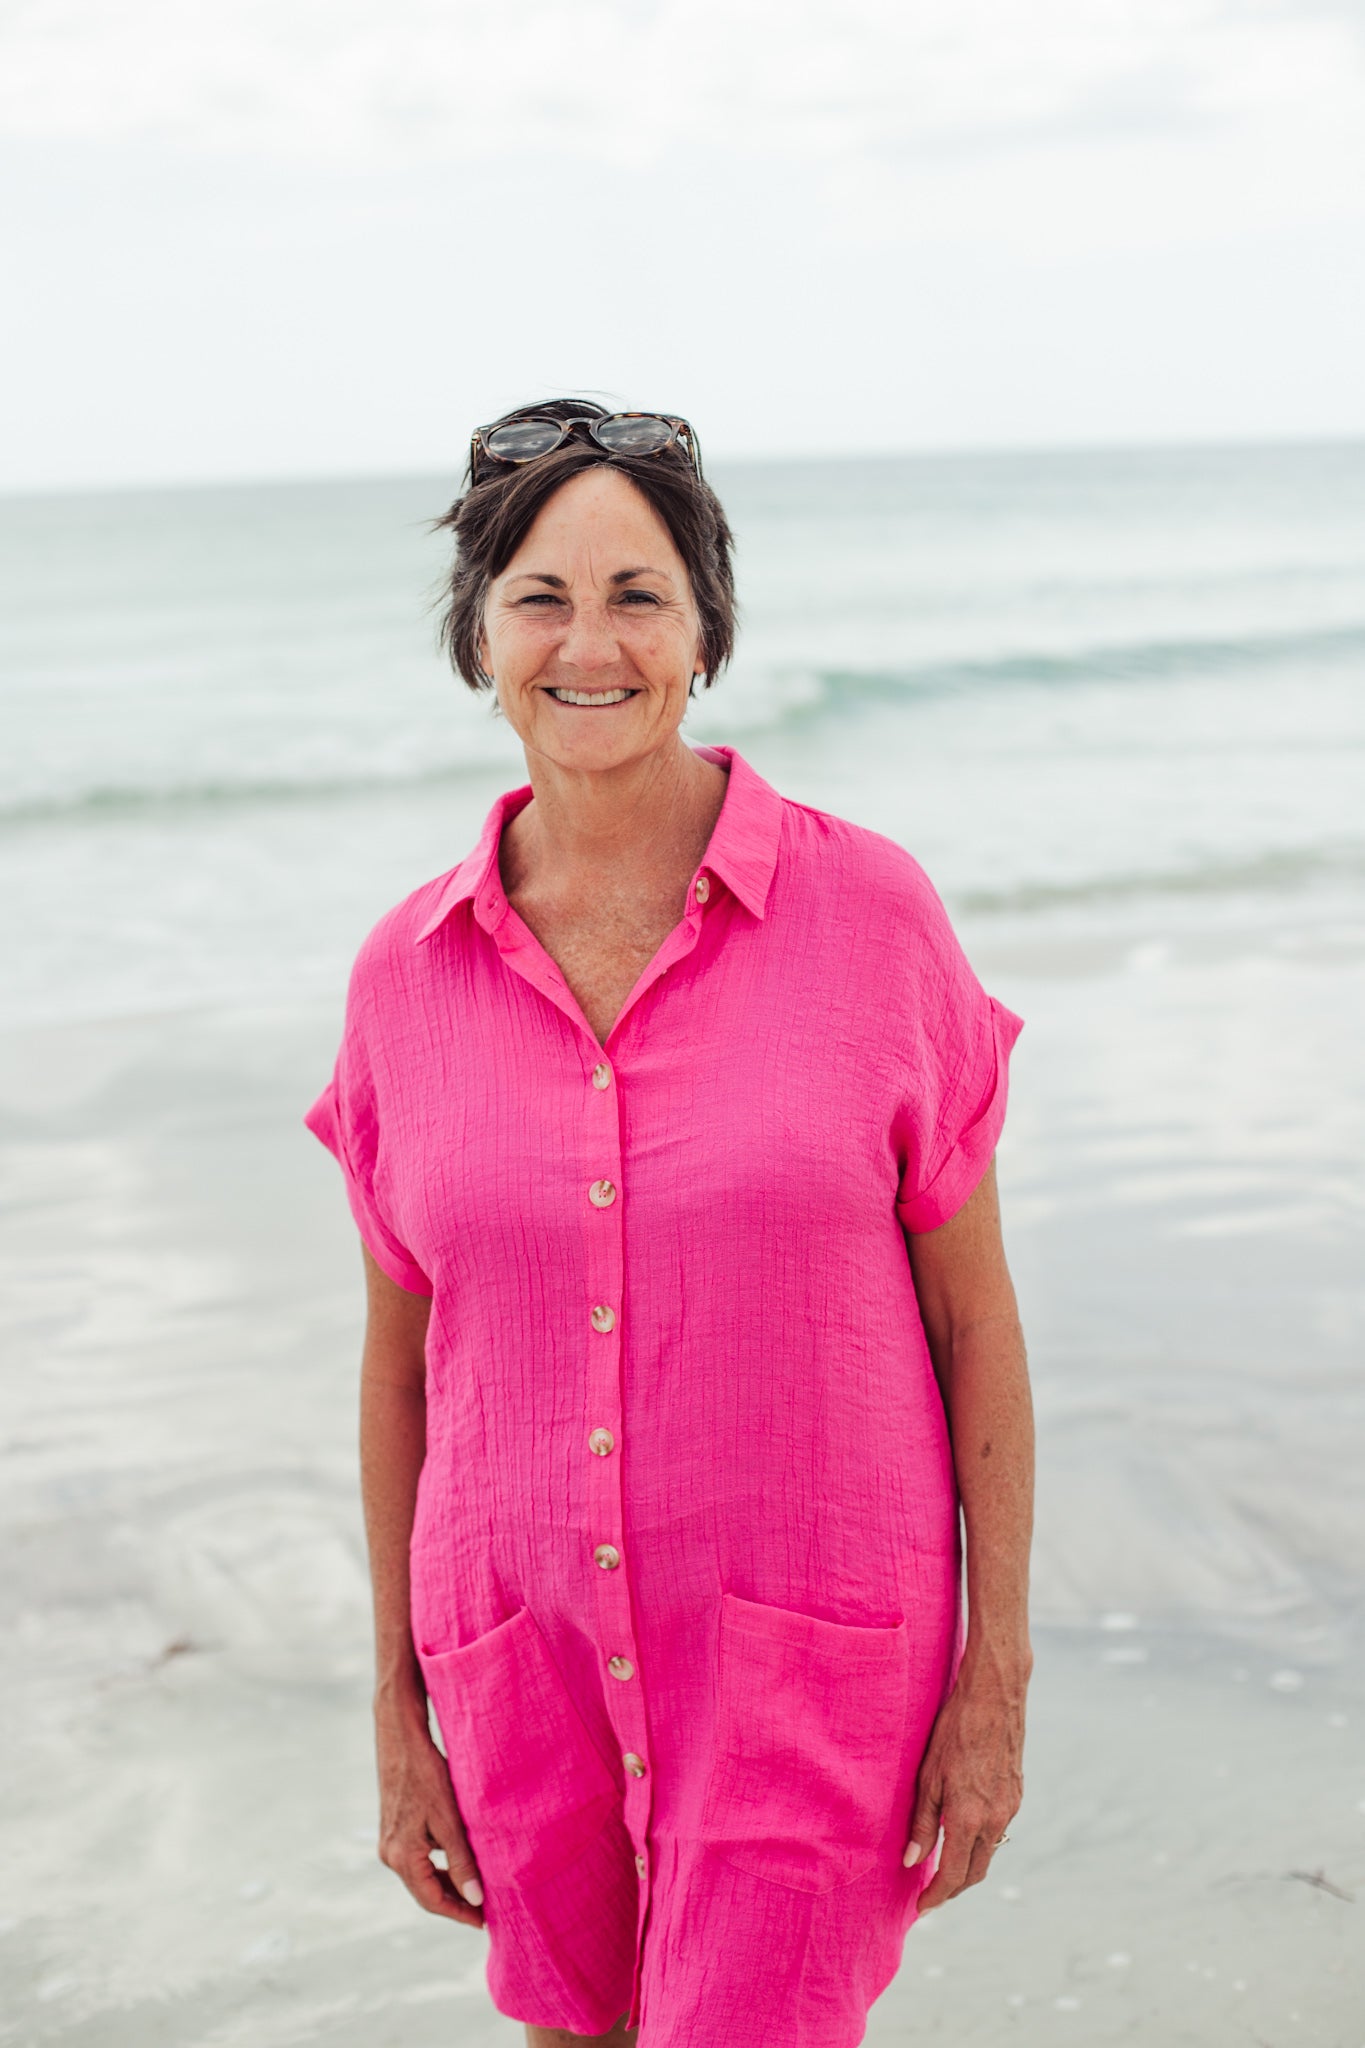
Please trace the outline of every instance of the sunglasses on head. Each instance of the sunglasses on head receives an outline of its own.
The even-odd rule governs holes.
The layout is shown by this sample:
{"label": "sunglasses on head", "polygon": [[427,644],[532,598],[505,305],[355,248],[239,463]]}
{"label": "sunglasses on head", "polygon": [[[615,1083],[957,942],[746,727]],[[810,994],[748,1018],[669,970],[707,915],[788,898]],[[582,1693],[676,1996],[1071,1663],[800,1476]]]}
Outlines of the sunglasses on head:
{"label": "sunglasses on head", "polygon": [[695,431],[685,419],[648,413],[618,413],[600,417],[578,416],[562,421],[547,415],[533,416],[476,429],[471,440],[470,475],[477,482],[481,457],[502,465],[520,465],[536,460],[561,446],[576,430],[583,429],[596,444],[611,454],[655,455],[675,445],[681,445],[699,479],[702,475],[700,451]]}

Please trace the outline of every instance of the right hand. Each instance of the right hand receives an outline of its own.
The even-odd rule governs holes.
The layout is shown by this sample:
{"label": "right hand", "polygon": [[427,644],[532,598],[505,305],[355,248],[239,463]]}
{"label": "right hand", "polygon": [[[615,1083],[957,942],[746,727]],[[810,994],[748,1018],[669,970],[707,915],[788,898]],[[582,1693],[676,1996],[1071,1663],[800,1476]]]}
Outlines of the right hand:
{"label": "right hand", "polygon": [[[387,1707],[376,1711],[376,1741],[380,1802],[379,1859],[399,1876],[423,1910],[477,1927],[485,1925],[479,1874],[460,1819],[447,1764],[429,1733],[423,1699],[420,1722],[411,1706],[399,1711]],[[441,1870],[429,1860],[432,1849],[444,1850],[449,1869]],[[469,1885],[477,1905],[462,1895]]]}

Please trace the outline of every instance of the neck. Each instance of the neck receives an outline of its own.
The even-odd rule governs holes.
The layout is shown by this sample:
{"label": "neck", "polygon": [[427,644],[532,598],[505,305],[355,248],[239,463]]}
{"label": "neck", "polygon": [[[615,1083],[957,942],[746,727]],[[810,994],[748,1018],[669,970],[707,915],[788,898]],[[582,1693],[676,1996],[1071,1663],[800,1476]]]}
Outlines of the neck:
{"label": "neck", "polygon": [[503,831],[502,879],[509,894],[553,875],[557,885],[571,889],[578,878],[590,875],[600,881],[617,873],[634,875],[700,859],[724,799],[727,771],[702,758],[676,734],[671,744],[613,770],[573,770],[528,751],[527,762],[533,797]]}

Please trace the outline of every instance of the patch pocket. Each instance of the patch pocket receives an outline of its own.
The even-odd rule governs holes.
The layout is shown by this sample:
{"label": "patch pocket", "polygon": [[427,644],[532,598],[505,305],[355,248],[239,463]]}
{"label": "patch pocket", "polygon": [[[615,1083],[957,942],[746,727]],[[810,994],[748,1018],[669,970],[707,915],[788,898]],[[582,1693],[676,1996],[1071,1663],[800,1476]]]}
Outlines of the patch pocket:
{"label": "patch pocket", "polygon": [[909,1647],[906,1622],[879,1627],[834,1623],[791,1610],[752,1602],[727,1591],[722,1594],[716,1750],[703,1801],[700,1836],[722,1860],[742,1871],[806,1893],[822,1893],[852,1881],[873,1865],[890,1823],[908,1735]]}
{"label": "patch pocket", "polygon": [[418,1643],[417,1653],[442,1736],[456,1800],[482,1876],[489,1883],[538,1884],[567,1866],[599,1832],[620,1802],[615,1783],[575,1707],[544,1638],[528,1608],[523,1607],[491,1631],[457,1649],[435,1653]]}

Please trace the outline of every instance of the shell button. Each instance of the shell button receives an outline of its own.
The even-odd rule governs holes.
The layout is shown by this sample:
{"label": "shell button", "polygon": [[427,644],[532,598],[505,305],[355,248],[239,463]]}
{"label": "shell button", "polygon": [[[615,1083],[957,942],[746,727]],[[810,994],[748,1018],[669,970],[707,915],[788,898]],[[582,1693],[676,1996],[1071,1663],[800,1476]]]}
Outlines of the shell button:
{"label": "shell button", "polygon": [[593,1554],[595,1563],[603,1570],[614,1570],[620,1565],[620,1553],[616,1547],[608,1543],[597,1545]]}
{"label": "shell button", "polygon": [[626,1752],[622,1759],[625,1770],[633,1777],[640,1778],[646,1774],[646,1766],[643,1759],[633,1752]]}
{"label": "shell button", "polygon": [[614,1655],[608,1661],[608,1670],[614,1678],[624,1681],[633,1677],[635,1668],[630,1659],[620,1655]]}
{"label": "shell button", "polygon": [[602,1208],[609,1206],[616,1200],[616,1188],[609,1180],[601,1179],[591,1184],[589,1191],[589,1198],[593,1205]]}
{"label": "shell button", "polygon": [[610,1333],[615,1327],[617,1318],[613,1309],[607,1304],[596,1304],[591,1311],[591,1326],[599,1333]]}
{"label": "shell button", "polygon": [[596,1427],[590,1433],[588,1439],[589,1450],[595,1455],[603,1457],[610,1455],[616,1446],[612,1432],[604,1427]]}

